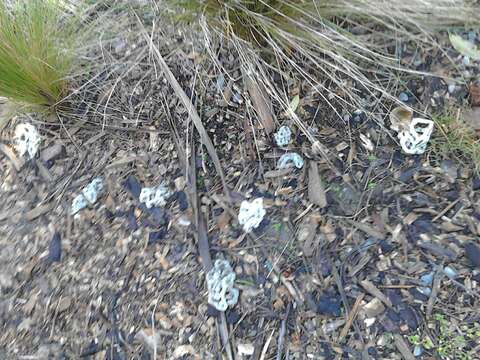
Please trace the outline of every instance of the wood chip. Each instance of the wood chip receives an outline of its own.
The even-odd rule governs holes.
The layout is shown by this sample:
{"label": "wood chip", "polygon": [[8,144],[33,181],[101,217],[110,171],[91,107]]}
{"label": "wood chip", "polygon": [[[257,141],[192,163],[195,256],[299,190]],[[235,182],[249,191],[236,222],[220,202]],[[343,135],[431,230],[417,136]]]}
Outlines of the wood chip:
{"label": "wood chip", "polygon": [[24,160],[20,158],[18,158],[12,148],[4,144],[0,144],[0,151],[4,153],[10,161],[14,167],[17,172],[20,171],[24,164]]}
{"label": "wood chip", "polygon": [[371,226],[365,223],[350,220],[346,219],[348,223],[369,235],[378,239],[383,239],[385,236],[385,234],[375,229]]}
{"label": "wood chip", "polygon": [[394,341],[397,348],[402,355],[405,360],[415,360],[415,356],[413,354],[410,350],[407,343],[406,342],[400,334],[394,334]]}
{"label": "wood chip", "polygon": [[377,297],[377,298],[390,308],[394,307],[393,306],[393,305],[389,298],[384,295],[375,285],[368,280],[364,280],[360,282],[361,286],[369,293],[373,296]]}

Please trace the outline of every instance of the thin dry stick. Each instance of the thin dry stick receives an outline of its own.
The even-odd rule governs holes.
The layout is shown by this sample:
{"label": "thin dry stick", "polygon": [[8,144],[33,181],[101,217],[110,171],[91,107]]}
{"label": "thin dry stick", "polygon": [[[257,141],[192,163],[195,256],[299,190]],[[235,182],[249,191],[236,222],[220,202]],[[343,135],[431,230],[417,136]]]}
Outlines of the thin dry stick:
{"label": "thin dry stick", "polygon": [[286,312],[284,317],[282,320],[281,326],[278,338],[277,353],[276,360],[280,360],[282,359],[284,344],[285,346],[285,338],[286,334],[288,317],[291,309],[291,303],[289,302],[287,306]]}
{"label": "thin dry stick", "polygon": [[366,294],[362,293],[361,293],[356,299],[351,311],[349,314],[348,319],[339,336],[337,340],[338,343],[341,343],[344,339],[348,333],[355,319],[359,309],[361,302]]}

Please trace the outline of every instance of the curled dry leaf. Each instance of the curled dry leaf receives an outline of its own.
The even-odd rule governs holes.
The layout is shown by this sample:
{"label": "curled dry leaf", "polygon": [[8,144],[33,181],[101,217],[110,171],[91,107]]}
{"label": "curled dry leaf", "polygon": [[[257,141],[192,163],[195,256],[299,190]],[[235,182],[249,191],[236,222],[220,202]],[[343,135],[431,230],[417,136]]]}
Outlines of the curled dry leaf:
{"label": "curled dry leaf", "polygon": [[272,133],[275,128],[272,111],[271,110],[271,103],[267,97],[266,92],[261,85],[255,82],[251,77],[247,76],[246,79],[246,86],[248,91],[254,108],[261,123],[267,134]]}
{"label": "curled dry leaf", "polygon": [[410,124],[413,117],[413,111],[409,108],[402,106],[394,108],[391,112],[389,117],[391,124],[390,128],[395,131],[400,132],[408,129]]}
{"label": "curled dry leaf", "polygon": [[476,84],[472,84],[471,86],[470,84],[469,90],[470,100],[473,107],[480,107],[480,85]]}
{"label": "curled dry leaf", "polygon": [[327,207],[327,202],[325,190],[319,174],[318,167],[315,161],[310,162],[309,172],[308,195],[311,202],[321,208]]}

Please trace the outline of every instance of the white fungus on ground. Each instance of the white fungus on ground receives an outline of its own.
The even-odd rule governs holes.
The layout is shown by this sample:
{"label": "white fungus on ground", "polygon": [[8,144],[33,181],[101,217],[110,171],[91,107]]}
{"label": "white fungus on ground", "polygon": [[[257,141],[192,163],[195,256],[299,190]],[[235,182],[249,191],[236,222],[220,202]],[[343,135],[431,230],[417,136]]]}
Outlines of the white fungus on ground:
{"label": "white fungus on ground", "polygon": [[258,198],[250,202],[246,201],[242,201],[239,212],[238,219],[239,223],[242,225],[245,232],[249,232],[258,227],[266,214],[266,212],[263,206],[263,198]]}
{"label": "white fungus on ground", "polygon": [[72,200],[71,214],[74,215],[89,205],[95,204],[102,192],[104,188],[103,179],[99,177],[97,177],[90,182],[82,191],[82,193],[75,197],[73,201]]}
{"label": "white fungus on ground", "polygon": [[214,264],[213,268],[207,273],[208,303],[215,307],[218,311],[225,311],[229,306],[233,306],[238,302],[239,292],[234,286],[236,275],[228,261],[226,260],[217,259]]}
{"label": "white fungus on ground", "polygon": [[140,202],[145,203],[146,207],[149,208],[160,206],[164,206],[166,204],[167,200],[171,195],[170,189],[164,184],[159,185],[154,187],[146,187],[142,188],[139,198]]}
{"label": "white fungus on ground", "polygon": [[23,155],[28,154],[30,159],[34,158],[37,154],[41,139],[39,134],[37,130],[33,125],[26,123],[18,124],[15,129],[14,140],[15,147],[20,156],[25,156]]}
{"label": "white fungus on ground", "polygon": [[398,133],[398,137],[402,148],[405,153],[410,154],[423,154],[426,149],[428,142],[433,131],[434,123],[430,120],[419,118],[413,118],[410,123],[408,129]]}
{"label": "white fungus on ground", "polygon": [[278,169],[283,169],[288,168],[294,166],[298,168],[302,168],[304,164],[304,161],[300,155],[296,153],[292,152],[293,153],[286,153],[282,155],[278,161],[277,166]]}
{"label": "white fungus on ground", "polygon": [[277,146],[282,147],[287,146],[290,142],[292,133],[290,128],[287,126],[283,126],[279,128],[279,129],[274,135],[274,136]]}

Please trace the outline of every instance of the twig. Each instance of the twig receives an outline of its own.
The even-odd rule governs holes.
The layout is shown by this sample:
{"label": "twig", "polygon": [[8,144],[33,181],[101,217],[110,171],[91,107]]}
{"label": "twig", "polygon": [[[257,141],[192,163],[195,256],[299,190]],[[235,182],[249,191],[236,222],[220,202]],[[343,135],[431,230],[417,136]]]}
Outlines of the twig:
{"label": "twig", "polygon": [[287,306],[286,312],[284,317],[282,320],[281,327],[279,333],[277,345],[277,353],[276,360],[281,360],[285,343],[285,337],[287,328],[287,324],[289,315],[291,308],[291,302],[289,302]]}
{"label": "twig", "polygon": [[441,218],[444,215],[460,201],[460,198],[459,198],[452,202],[447,206],[439,213],[432,219],[432,222],[434,222]]}
{"label": "twig", "polygon": [[438,266],[436,270],[436,272],[433,283],[432,290],[431,294],[428,301],[426,311],[426,318],[430,317],[439,291],[440,290],[441,282],[444,276],[443,267],[443,262],[442,265]]}
{"label": "twig", "polygon": [[394,341],[397,348],[402,355],[405,360],[415,360],[415,358],[408,346],[408,345],[400,334],[394,334]]}
{"label": "twig", "polygon": [[348,319],[341,332],[337,340],[338,343],[341,343],[344,339],[348,333],[355,319],[359,309],[361,302],[366,294],[362,293],[361,294],[357,296],[356,300],[348,317]]}
{"label": "twig", "polygon": [[265,360],[266,354],[268,350],[269,345],[273,337],[273,335],[275,331],[275,329],[273,329],[271,333],[267,339],[267,340],[264,345],[262,350],[261,355],[259,360]]}

